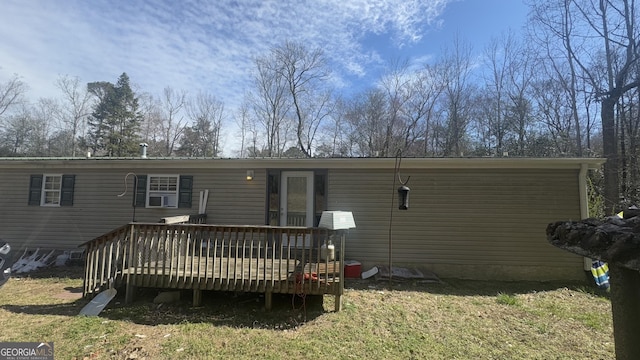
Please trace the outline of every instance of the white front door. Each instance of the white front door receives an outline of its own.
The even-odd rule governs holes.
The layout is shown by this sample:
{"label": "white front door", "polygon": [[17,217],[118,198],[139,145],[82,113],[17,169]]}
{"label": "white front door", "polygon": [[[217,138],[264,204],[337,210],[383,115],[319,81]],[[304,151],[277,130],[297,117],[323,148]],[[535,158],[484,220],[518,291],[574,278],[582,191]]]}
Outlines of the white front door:
{"label": "white front door", "polygon": [[[285,171],[281,173],[280,226],[293,226],[312,227],[314,222],[313,205],[313,183],[314,175],[312,171]],[[310,236],[304,236],[304,239],[301,238],[291,239],[291,246],[308,248],[311,244]],[[289,240],[287,235],[283,235],[282,246],[289,246]]]}
{"label": "white front door", "polygon": [[297,226],[312,227],[314,218],[313,209],[313,181],[314,177],[312,171],[283,171],[281,177],[281,193],[280,226]]}

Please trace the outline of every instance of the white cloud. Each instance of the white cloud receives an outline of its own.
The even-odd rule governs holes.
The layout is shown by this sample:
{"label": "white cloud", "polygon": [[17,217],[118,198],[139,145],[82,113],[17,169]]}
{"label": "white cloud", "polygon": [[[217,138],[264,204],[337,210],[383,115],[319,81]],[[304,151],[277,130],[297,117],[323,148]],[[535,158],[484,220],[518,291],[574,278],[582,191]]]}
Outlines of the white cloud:
{"label": "white cloud", "polygon": [[85,81],[115,81],[120,72],[127,71],[132,80],[151,93],[157,93],[165,86],[188,89],[202,88],[215,93],[225,101],[238,97],[247,83],[252,57],[264,53],[272,46],[288,39],[322,47],[335,65],[339,74],[365,76],[367,65],[380,61],[382,55],[364,52],[359,41],[368,33],[388,34],[398,47],[419,40],[422,34],[438,17],[449,0],[398,0],[376,1],[365,0],[285,1],[220,1],[210,2],[188,1],[111,2],[101,1],[28,2],[4,1],[0,22],[0,79],[9,77],[13,72],[22,75],[34,94],[51,95],[52,84],[59,74],[78,75]]}
{"label": "white cloud", "polygon": [[194,0],[176,1],[86,1],[78,0],[56,1],[36,1],[4,0],[0,17],[0,83],[17,72],[30,87],[29,98],[59,96],[54,84],[59,75],[78,76],[83,82],[102,81],[115,82],[122,72],[127,72],[139,89],[157,95],[167,86],[196,92],[202,90],[213,93],[231,109],[239,103],[250,81],[250,73],[253,68],[252,58],[267,52],[269,48],[286,40],[301,41],[311,47],[321,47],[333,65],[335,83],[349,86],[349,78],[365,78],[372,66],[381,66],[385,55],[362,45],[362,41],[369,33],[391,39],[395,48],[414,43],[435,24],[449,0],[324,0],[308,1],[288,0],[198,1]]}

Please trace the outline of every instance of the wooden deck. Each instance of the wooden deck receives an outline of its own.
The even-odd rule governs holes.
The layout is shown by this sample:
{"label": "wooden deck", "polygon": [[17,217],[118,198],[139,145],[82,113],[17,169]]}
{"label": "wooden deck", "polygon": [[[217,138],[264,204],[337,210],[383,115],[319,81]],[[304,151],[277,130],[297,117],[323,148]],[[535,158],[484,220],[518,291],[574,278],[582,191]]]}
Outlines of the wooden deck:
{"label": "wooden deck", "polygon": [[[259,292],[266,294],[266,308],[271,308],[271,297],[273,293],[332,295],[336,296],[336,312],[340,309],[343,290],[343,263],[337,258],[344,253],[342,239],[336,238],[331,230],[316,228],[259,226],[228,226],[200,224],[131,223],[84,244],[87,249],[85,270],[84,295],[89,298],[110,286],[124,286],[126,290],[126,302],[132,301],[136,287],[149,287],[166,289],[193,289],[195,306],[200,303],[203,290]],[[337,250],[336,259],[321,259],[321,246],[331,237]]]}

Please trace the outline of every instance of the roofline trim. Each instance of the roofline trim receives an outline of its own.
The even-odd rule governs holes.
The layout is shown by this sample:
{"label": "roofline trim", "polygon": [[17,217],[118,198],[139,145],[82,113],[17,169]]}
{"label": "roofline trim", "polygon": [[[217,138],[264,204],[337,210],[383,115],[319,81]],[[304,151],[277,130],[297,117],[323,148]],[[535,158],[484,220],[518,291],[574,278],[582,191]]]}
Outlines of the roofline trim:
{"label": "roofline trim", "polygon": [[[159,168],[220,169],[244,169],[251,168],[255,169],[270,168],[295,169],[315,169],[319,168],[342,169],[362,169],[395,168],[395,158],[322,158],[300,159],[264,158],[250,159],[190,158],[36,158],[0,158],[0,169],[25,168],[31,169],[35,166],[43,170],[57,168],[109,169],[116,168],[155,169]],[[607,160],[603,158],[522,158],[504,157],[502,158],[402,158],[402,167],[420,169],[580,169],[584,164],[590,169],[599,169]]]}

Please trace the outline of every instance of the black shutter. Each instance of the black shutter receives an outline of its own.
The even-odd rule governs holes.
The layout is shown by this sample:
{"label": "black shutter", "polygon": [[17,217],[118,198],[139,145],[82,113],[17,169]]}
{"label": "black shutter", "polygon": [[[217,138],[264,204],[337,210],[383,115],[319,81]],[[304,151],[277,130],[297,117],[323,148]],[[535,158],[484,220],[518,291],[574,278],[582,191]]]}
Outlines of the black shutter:
{"label": "black shutter", "polygon": [[133,207],[146,207],[146,199],[147,179],[147,175],[137,175],[136,180],[134,186],[134,190]]}
{"label": "black shutter", "polygon": [[314,226],[318,226],[321,216],[323,211],[327,209],[327,188],[328,170],[316,170],[314,174]]}
{"label": "black shutter", "polygon": [[193,180],[193,176],[182,175],[179,177],[178,206],[180,208],[192,208],[192,196]]}
{"label": "black shutter", "polygon": [[269,225],[276,226],[280,225],[279,221],[280,217],[280,190],[281,170],[269,170],[267,175],[268,179],[267,182],[266,205],[265,213],[266,215],[265,224]]}
{"label": "black shutter", "polygon": [[72,206],[73,204],[74,191],[75,175],[62,175],[61,193],[60,204],[62,206]]}
{"label": "black shutter", "polygon": [[30,177],[28,205],[32,205],[39,206],[41,203],[41,195],[42,187],[43,175],[31,175]]}

